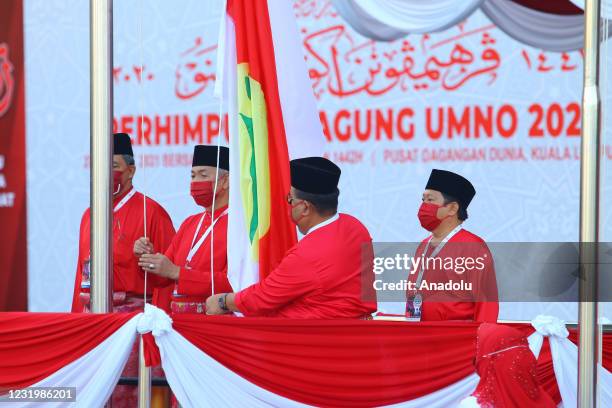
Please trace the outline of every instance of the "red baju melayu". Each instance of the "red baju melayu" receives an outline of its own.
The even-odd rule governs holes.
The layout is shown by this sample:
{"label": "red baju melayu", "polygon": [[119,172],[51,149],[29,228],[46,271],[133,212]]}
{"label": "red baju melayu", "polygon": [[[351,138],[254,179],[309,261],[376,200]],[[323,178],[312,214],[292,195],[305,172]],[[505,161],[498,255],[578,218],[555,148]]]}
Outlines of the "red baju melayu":
{"label": "red baju melayu", "polygon": [[294,247],[289,250],[279,265],[263,280],[236,294],[235,301],[238,310],[246,316],[269,316],[293,318],[366,318],[377,309],[375,297],[371,291],[373,279],[372,264],[372,240],[365,226],[355,218],[346,214],[339,214],[311,229]]}
{"label": "red baju melayu", "polygon": [[[134,241],[144,236],[144,196],[133,189],[113,199],[113,312],[130,312],[144,309],[144,271],[138,266],[138,259],[133,252]],[[81,287],[83,271],[90,259],[90,208],[83,215],[80,227],[79,253],[72,306],[72,312],[88,312],[89,290]],[[154,247],[154,252],[164,252],[169,245],[175,233],[171,218],[161,205],[147,197],[147,235]],[[153,295],[153,303],[161,307],[168,304],[171,291],[171,280],[166,279],[152,273],[147,274],[147,295]],[[120,408],[137,406],[138,397],[137,387],[117,385],[111,397],[112,406]],[[133,377],[138,375],[138,342],[135,342],[123,372],[122,376]],[[153,377],[161,377],[163,373],[160,367],[154,367]]]}
{"label": "red baju melayu", "polygon": [[[165,254],[173,263],[181,268],[172,299],[171,309],[173,313],[205,313],[205,300],[212,294],[212,279],[214,279],[214,287],[215,293],[233,292],[227,277],[227,206],[214,211],[215,222],[214,227],[210,229],[212,220],[210,214],[206,212],[197,214],[189,217],[183,222]],[[214,243],[212,247],[214,273],[211,277],[211,247],[214,236]],[[191,251],[193,256],[188,260]],[[201,239],[201,245],[197,245]]]}
{"label": "red baju melayu", "polygon": [[[415,256],[433,259],[440,258],[440,263],[432,262],[433,267],[427,268],[423,274],[423,282],[427,282],[427,289],[417,291],[423,295],[423,303],[421,307],[421,321],[462,320],[485,322],[497,322],[499,308],[497,288],[493,258],[485,242],[478,236],[464,229],[460,229],[446,242],[437,245],[444,245],[438,253],[434,245],[427,246],[431,236],[421,242]],[[432,286],[449,283],[459,284],[471,284],[471,289],[432,289]],[[416,284],[419,270],[409,276],[409,281]],[[477,262],[470,262],[469,269],[465,265],[466,259],[473,259]],[[407,294],[409,302],[414,293],[409,290]]]}
{"label": "red baju melayu", "polygon": [[[144,291],[144,272],[138,265],[138,259],[133,252],[134,241],[144,236],[144,217],[143,204],[144,196],[133,189],[120,197],[116,197],[113,201],[113,283],[115,311],[127,311],[124,306],[132,299],[142,298]],[[156,252],[164,252],[170,244],[175,232],[171,219],[162,206],[153,200],[147,197],[147,236],[154,246]],[[81,289],[84,268],[89,267],[88,263],[90,258],[90,209],[87,209],[83,215],[80,226],[79,250],[72,306],[72,312],[84,312],[84,302],[88,301],[88,289]],[[147,294],[152,295],[154,288],[169,285],[170,281],[149,272]],[[153,299],[155,303],[164,301],[160,299]],[[142,301],[138,307],[142,308]]]}

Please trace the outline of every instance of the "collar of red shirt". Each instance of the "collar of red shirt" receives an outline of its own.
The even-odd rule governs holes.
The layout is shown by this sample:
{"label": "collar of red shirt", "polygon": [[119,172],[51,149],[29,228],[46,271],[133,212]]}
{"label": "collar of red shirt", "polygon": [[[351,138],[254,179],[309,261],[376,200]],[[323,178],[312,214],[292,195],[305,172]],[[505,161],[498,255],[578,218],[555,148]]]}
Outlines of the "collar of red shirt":
{"label": "collar of red shirt", "polygon": [[[228,207],[228,205],[223,206],[213,211],[214,217],[215,218],[219,217]],[[207,216],[210,217],[210,213],[209,212],[205,210]]]}
{"label": "collar of red shirt", "polygon": [[306,232],[305,236],[313,232],[318,229],[326,226],[330,224],[339,219],[339,215],[337,212],[335,215],[328,219],[312,227]]}
{"label": "collar of red shirt", "polygon": [[117,203],[121,200],[129,193],[134,189],[133,185],[131,188],[120,195],[113,196],[113,205]]}

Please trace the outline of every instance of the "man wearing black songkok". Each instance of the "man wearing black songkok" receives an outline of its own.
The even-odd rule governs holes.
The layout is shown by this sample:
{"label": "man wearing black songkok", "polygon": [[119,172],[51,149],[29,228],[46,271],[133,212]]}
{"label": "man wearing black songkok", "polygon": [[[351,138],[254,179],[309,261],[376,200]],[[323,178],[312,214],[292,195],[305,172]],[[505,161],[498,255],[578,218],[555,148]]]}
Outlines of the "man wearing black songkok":
{"label": "man wearing black songkok", "polygon": [[463,228],[463,223],[468,217],[467,209],[476,192],[471,182],[460,175],[449,171],[434,169],[426,185],[418,215],[422,227],[431,232],[430,236],[423,240],[415,255],[415,260],[422,260],[420,265],[410,272],[409,281],[413,286],[408,288],[406,311],[409,316],[419,318],[424,321],[447,320],[468,320],[484,322],[496,322],[498,315],[498,297],[493,258],[484,240]]}
{"label": "man wearing black songkok", "polygon": [[[133,241],[144,235],[144,195],[134,189],[132,181],[136,171],[135,161],[130,136],[125,133],[115,133],[113,137],[113,266],[113,311],[126,312],[142,310],[144,305],[143,293],[153,297],[153,302],[159,305],[166,303],[165,293],[154,289],[168,284],[168,280],[153,276],[148,281],[148,286],[145,291],[144,271],[138,266],[137,259],[132,252]],[[72,307],[73,312],[89,311],[90,291],[90,212],[88,208],[82,216],[80,228],[79,252]],[[164,208],[150,197],[146,197],[146,229],[152,247],[157,251],[166,251],[175,233],[172,221]]]}
{"label": "man wearing black songkok", "polygon": [[228,293],[212,296],[207,301],[207,312],[214,315],[236,310],[247,316],[271,316],[291,318],[366,318],[377,309],[374,293],[368,295],[362,288],[372,287],[373,277],[371,257],[373,252],[371,238],[365,226],[354,217],[337,212],[339,192],[338,185],[341,171],[333,162],[321,157],[309,157],[290,161],[291,188],[287,198],[288,207],[293,221],[304,236],[296,245],[288,251],[279,265],[263,280],[237,293]]}
{"label": "man wearing black songkok", "polygon": [[215,292],[223,292],[232,291],[227,276],[227,240],[229,185],[229,148],[198,144],[194,149],[191,173],[191,194],[196,204],[203,207],[204,211],[189,217],[182,223],[168,250],[163,254],[153,252],[149,242],[143,237],[134,244],[134,253],[140,257],[139,264],[150,272],[174,280],[173,293],[170,306],[171,313],[202,313],[206,311],[205,300],[212,293],[213,283]]}

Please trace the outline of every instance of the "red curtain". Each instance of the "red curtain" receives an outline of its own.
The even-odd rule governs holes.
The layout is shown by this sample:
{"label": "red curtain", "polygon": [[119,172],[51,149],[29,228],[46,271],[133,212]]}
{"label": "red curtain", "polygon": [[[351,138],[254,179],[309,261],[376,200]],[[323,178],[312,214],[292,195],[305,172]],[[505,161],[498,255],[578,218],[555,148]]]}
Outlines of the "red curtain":
{"label": "red curtain", "polygon": [[174,328],[196,346],[227,367],[252,382],[268,390],[291,399],[318,406],[378,406],[410,400],[433,392],[461,380],[474,372],[473,363],[477,323],[442,322],[413,324],[403,322],[344,320],[294,320],[263,318],[235,318],[224,316],[202,318],[198,316],[179,315],[174,317]]}
{"label": "red curtain", "polygon": [[[457,322],[412,323],[381,321],[347,321],[291,320],[264,318],[234,318],[225,316],[209,317],[179,315],[174,317],[174,328],[197,347],[233,371],[252,382],[270,391],[288,398],[313,405],[338,406],[367,406],[391,404],[413,399],[438,390],[464,378],[474,372],[473,361],[475,356],[476,332],[478,324]],[[555,401],[560,403],[560,396],[554,373],[549,343],[545,338],[538,360],[538,380]],[[604,337],[604,366],[610,369],[612,365],[612,336],[607,333]],[[530,324],[511,324],[524,330],[526,336],[535,331]],[[576,341],[576,333],[571,331],[570,340]]]}
{"label": "red curtain", "polygon": [[23,388],[40,381],[90,351],[116,331],[135,314],[71,314],[49,313],[0,313],[0,389]]}
{"label": "red curtain", "polygon": [[576,6],[569,0],[550,0],[546,1],[538,0],[511,0],[525,7],[538,11],[553,14],[568,15],[583,14],[583,10]]}
{"label": "red curtain", "polygon": [[[222,364],[255,384],[282,396],[314,405],[337,406],[367,406],[392,404],[413,399],[436,391],[459,381],[474,372],[473,362],[478,324],[466,322],[446,322],[414,323],[383,321],[341,320],[293,320],[266,318],[237,318],[226,316],[177,315],[173,317],[175,329],[197,347]],[[39,381],[87,353],[115,332],[136,314],[106,314],[0,313],[0,389],[26,387]],[[558,403],[560,399],[554,374],[549,344],[545,341],[538,360],[539,381]],[[612,335],[606,334],[603,341],[604,367],[612,368]],[[534,331],[530,324],[512,324],[529,335]],[[156,348],[148,335],[147,352],[152,357]],[[576,331],[571,331],[570,340],[576,341]]]}
{"label": "red curtain", "polygon": [[26,175],[25,132],[25,103],[23,49],[23,0],[14,1],[0,1],[0,174],[6,183],[0,183],[0,222],[2,241],[0,248],[0,311],[27,311],[27,280]]}

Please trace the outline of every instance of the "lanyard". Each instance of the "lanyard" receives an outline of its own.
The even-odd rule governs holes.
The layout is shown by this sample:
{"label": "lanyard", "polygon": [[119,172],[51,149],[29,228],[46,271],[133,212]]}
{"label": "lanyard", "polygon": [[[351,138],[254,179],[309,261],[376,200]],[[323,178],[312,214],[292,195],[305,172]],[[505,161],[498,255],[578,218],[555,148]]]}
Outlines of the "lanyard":
{"label": "lanyard", "polygon": [[[437,246],[429,257],[433,258],[438,255],[448,241],[462,229],[461,223],[451,231]],[[419,288],[423,279],[425,270],[424,264],[425,260],[423,257],[423,262],[419,271],[419,274],[417,278],[416,284],[416,288]],[[427,242],[423,255],[426,255],[430,245],[431,240],[433,239],[433,234]]]}
{"label": "lanyard", "polygon": [[131,198],[135,195],[136,191],[133,187],[128,194],[116,204],[113,210],[115,213],[121,209]]}
{"label": "lanyard", "polygon": [[196,243],[195,241],[199,233],[204,219],[207,214],[206,211],[201,217],[194,235],[192,241],[190,249],[186,259],[186,264],[189,264],[191,260],[195,254],[199,249],[203,243],[214,227],[217,221],[227,214],[229,209],[227,209],[221,213],[218,218],[214,219],[210,226],[209,226],[200,239]]}

